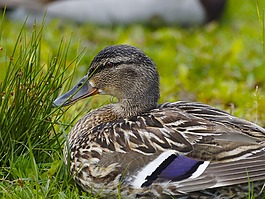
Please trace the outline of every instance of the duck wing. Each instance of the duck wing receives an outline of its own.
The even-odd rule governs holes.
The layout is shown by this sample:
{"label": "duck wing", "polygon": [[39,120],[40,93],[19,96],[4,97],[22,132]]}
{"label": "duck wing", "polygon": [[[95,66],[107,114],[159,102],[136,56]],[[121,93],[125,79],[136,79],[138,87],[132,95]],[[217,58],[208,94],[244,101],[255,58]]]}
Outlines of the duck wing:
{"label": "duck wing", "polygon": [[[201,103],[179,102],[174,103],[169,103],[161,105],[160,109],[164,111],[164,117],[161,118],[165,125],[175,131],[180,133],[188,140],[189,140],[193,147],[193,151],[186,155],[196,159],[223,162],[228,162],[245,158],[262,150],[265,148],[265,129],[253,123],[233,116],[225,112],[210,106]],[[181,122],[175,117],[175,112],[184,114],[187,118]],[[167,120],[171,117],[171,122]]]}
{"label": "duck wing", "polygon": [[247,159],[240,160],[232,162],[220,163],[210,163],[208,167],[205,169],[201,175],[194,178],[190,177],[185,179],[181,181],[175,181],[173,180],[169,183],[165,183],[157,182],[163,180],[158,178],[153,184],[157,186],[160,185],[163,190],[163,194],[170,195],[187,194],[191,192],[199,191],[211,188],[224,187],[224,186],[235,185],[242,183],[248,183],[260,180],[264,180],[265,172],[265,155],[264,151],[255,154]]}
{"label": "duck wing", "polygon": [[103,151],[101,155],[99,166],[104,167],[115,163],[119,164],[122,172],[126,169],[129,174],[124,178],[124,182],[129,183],[136,188],[155,187],[160,186],[164,192],[168,194],[185,193],[204,189],[230,185],[251,181],[260,180],[265,178],[265,142],[265,130],[257,125],[247,121],[235,117],[225,112],[204,104],[184,102],[176,102],[164,104],[155,109],[141,115],[102,124],[94,128],[91,134],[90,141],[98,144]]}

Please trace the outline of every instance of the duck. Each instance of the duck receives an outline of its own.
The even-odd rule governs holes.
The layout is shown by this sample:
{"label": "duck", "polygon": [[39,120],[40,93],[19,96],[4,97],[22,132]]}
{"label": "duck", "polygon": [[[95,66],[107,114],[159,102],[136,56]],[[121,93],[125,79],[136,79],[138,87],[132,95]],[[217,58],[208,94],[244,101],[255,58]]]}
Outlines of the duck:
{"label": "duck", "polygon": [[87,73],[73,88],[53,101],[53,107],[59,108],[73,104],[82,99],[96,95],[109,95],[117,98],[117,102],[104,105],[87,113],[74,125],[69,134],[64,149],[64,162],[69,168],[75,182],[84,190],[90,193],[97,194],[104,198],[169,198],[186,195],[193,192],[265,179],[265,129],[256,124],[231,115],[226,112],[205,104],[197,102],[180,101],[157,104],[160,96],[158,71],[154,62],[141,50],[131,45],[122,44],[105,47],[93,59]]}
{"label": "duck", "polygon": [[27,18],[28,23],[31,24],[36,22],[41,22],[45,12],[46,20],[48,21],[54,18],[74,21],[80,23],[86,23],[88,22],[96,24],[105,25],[121,24],[144,23],[172,25],[191,26],[202,25],[208,22],[219,19],[225,8],[226,0],[168,0],[162,4],[160,0],[110,0],[28,0],[24,0],[20,1],[16,0],[2,0],[0,4],[3,8],[6,4],[8,8],[13,9],[8,15],[11,19],[24,21]]}

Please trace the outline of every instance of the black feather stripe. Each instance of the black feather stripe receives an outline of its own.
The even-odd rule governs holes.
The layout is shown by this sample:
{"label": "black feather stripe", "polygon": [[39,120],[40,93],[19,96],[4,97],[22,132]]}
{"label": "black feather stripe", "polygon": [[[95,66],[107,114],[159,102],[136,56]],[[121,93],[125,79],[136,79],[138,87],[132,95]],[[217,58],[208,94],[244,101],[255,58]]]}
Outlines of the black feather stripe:
{"label": "black feather stripe", "polygon": [[145,178],[147,180],[140,186],[142,187],[146,187],[150,186],[153,182],[154,181],[158,178],[159,174],[171,163],[175,160],[176,157],[177,159],[177,155],[172,154],[171,156],[170,156],[161,163],[153,173]]}

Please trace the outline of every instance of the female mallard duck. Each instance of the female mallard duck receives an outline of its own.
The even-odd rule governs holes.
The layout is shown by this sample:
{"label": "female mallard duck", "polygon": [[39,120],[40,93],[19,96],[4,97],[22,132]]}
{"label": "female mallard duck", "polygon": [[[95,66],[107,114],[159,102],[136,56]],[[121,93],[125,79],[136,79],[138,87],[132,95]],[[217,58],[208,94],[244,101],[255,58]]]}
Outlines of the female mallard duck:
{"label": "female mallard duck", "polygon": [[163,198],[167,195],[176,195],[209,188],[231,185],[251,181],[265,179],[265,129],[255,124],[235,117],[225,112],[204,104],[180,101],[171,103],[157,104],[159,97],[159,79],[156,67],[152,60],[137,48],[126,45],[109,46],[100,52],[93,60],[86,76],[71,90],[54,101],[54,106],[63,106],[71,104],[81,99],[97,94],[106,94],[114,96],[118,99],[118,103],[106,105],[90,112],[77,122],[70,132],[64,153],[65,157],[65,162],[70,164],[70,170],[74,179],[84,190],[108,197],[120,195],[126,198],[159,198]]}

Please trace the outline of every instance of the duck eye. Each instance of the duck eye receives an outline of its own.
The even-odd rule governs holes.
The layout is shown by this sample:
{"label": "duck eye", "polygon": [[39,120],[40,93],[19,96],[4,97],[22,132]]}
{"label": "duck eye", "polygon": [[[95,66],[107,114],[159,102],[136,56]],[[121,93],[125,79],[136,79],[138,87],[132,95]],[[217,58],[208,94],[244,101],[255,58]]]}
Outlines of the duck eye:
{"label": "duck eye", "polygon": [[106,62],[105,65],[105,67],[110,68],[114,66],[115,65],[111,62]]}

